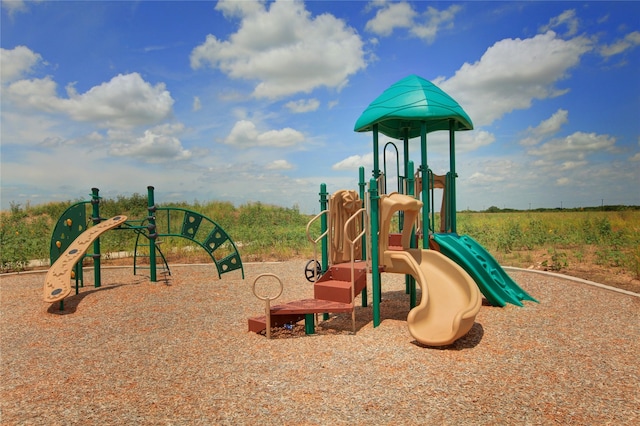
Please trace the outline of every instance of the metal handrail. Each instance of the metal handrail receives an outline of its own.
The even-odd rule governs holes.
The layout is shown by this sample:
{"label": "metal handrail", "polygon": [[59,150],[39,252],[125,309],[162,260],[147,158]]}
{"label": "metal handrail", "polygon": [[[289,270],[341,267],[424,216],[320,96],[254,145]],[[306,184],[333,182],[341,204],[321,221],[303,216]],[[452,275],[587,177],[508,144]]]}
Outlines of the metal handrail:
{"label": "metal handrail", "polygon": [[[307,223],[306,230],[306,234],[308,241],[312,243],[313,247],[314,257],[313,256],[314,263],[314,284],[318,279],[317,269],[315,267],[318,263],[317,248],[317,243],[323,238],[329,235],[331,228],[329,210],[324,210],[315,216]],[[320,235],[315,239],[312,238],[310,234],[310,226],[318,219],[327,214],[327,229]],[[329,252],[329,258],[331,258],[331,244],[327,244],[328,254]],[[330,241],[330,238],[327,239]]]}
{"label": "metal handrail", "polygon": [[[368,233],[368,214],[366,208],[362,208],[357,211],[345,222],[344,229],[345,240],[346,240],[350,247],[350,258],[351,280],[351,293],[352,315],[352,329],[354,334],[356,330],[355,319],[355,242]],[[363,229],[359,234],[355,236],[353,240],[349,237],[348,229],[349,225],[360,213],[364,216]],[[367,271],[369,268],[369,264],[367,259],[366,261]]]}

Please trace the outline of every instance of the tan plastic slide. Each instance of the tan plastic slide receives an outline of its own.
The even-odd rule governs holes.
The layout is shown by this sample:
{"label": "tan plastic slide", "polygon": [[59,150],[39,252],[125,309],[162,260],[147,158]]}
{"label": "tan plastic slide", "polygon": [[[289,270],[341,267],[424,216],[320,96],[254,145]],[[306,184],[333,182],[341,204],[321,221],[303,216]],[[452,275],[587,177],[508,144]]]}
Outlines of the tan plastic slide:
{"label": "tan plastic slide", "polygon": [[401,251],[388,250],[384,254],[385,272],[391,272],[408,274],[414,277],[420,286],[422,293],[420,303],[408,313],[407,324],[412,336],[420,343],[431,346],[441,346],[450,344],[469,332],[481,307],[481,295],[473,279],[458,265],[440,253],[433,250],[410,249]]}
{"label": "tan plastic slide", "polygon": [[[408,274],[414,277],[421,289],[421,299],[419,305],[410,310],[407,320],[409,331],[418,342],[431,346],[442,346],[450,344],[467,333],[471,329],[482,302],[481,294],[475,282],[462,267],[440,253],[432,250],[410,248],[412,227],[423,205],[421,201],[406,195],[393,193],[381,196],[380,226],[380,252],[385,272]],[[392,217],[397,211],[404,211],[404,219],[405,227],[402,233],[402,250],[389,250],[388,243],[389,230]]]}
{"label": "tan plastic slide", "polygon": [[64,299],[71,291],[71,273],[76,263],[78,263],[86,252],[92,242],[105,232],[120,225],[126,221],[127,216],[121,215],[103,221],[91,227],[86,230],[72,242],[63,255],[58,258],[50,268],[45,278],[45,284],[43,290],[43,297],[45,302],[52,303]]}

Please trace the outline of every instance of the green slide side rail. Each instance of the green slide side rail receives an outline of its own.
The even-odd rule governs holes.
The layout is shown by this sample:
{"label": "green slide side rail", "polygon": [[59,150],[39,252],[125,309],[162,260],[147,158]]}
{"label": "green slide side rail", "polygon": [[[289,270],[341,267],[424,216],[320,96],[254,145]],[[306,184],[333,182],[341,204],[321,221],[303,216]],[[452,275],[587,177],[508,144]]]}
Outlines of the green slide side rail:
{"label": "green slide side rail", "polygon": [[217,223],[205,216],[187,209],[172,207],[158,207],[155,213],[158,237],[180,237],[188,239],[201,247],[210,255],[216,266],[220,278],[222,274],[241,269],[243,280],[244,272],[242,261],[236,245],[227,233]]}
{"label": "green slide side rail", "polygon": [[539,302],[523,290],[504,270],[490,253],[481,245],[468,235],[459,235],[452,233],[446,234],[434,234],[433,239],[440,247],[440,252],[461,266],[474,280],[483,294],[492,306],[504,306],[508,303],[523,307],[521,301],[526,300]]}

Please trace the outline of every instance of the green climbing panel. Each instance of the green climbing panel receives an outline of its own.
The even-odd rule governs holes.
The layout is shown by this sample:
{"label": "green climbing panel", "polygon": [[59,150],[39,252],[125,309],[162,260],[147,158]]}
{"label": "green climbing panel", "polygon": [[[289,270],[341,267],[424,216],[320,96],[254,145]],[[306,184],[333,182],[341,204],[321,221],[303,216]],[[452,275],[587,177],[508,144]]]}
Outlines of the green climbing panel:
{"label": "green climbing panel", "polygon": [[222,228],[216,226],[209,234],[204,243],[204,248],[210,253],[214,252],[217,248],[221,247],[224,243],[230,240],[230,238]]}
{"label": "green climbing panel", "polygon": [[201,223],[204,216],[190,211],[185,211],[181,232],[183,237],[196,241],[196,235]]}
{"label": "green climbing panel", "polygon": [[51,266],[62,255],[75,239],[83,233],[87,228],[87,214],[86,207],[89,202],[80,202],[69,207],[60,217],[55,227],[51,237],[50,246],[50,258]]}
{"label": "green climbing panel", "polygon": [[187,209],[170,207],[157,208],[156,215],[156,224],[159,237],[180,237],[188,239],[200,246],[210,255],[216,266],[219,275],[236,270],[241,270],[244,279],[244,272],[242,262],[236,246],[232,239],[217,223],[205,216]]}

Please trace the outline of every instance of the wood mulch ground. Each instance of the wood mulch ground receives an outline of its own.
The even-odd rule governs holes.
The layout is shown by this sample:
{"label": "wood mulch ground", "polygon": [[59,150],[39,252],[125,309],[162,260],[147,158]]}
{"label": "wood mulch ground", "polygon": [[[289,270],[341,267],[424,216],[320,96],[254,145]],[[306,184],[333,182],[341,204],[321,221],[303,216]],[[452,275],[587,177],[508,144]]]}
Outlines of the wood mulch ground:
{"label": "wood mulch ground", "polygon": [[64,311],[42,302],[43,272],[0,276],[0,424],[10,425],[134,424],[138,425],[235,424],[447,424],[454,425],[523,424],[631,425],[640,423],[640,297],[551,276],[510,269],[512,277],[541,303],[526,302],[524,307],[494,307],[483,305],[469,334],[446,348],[423,347],[415,342],[406,328],[409,301],[402,276],[383,274],[382,325],[373,328],[371,308],[357,308],[357,333],[352,335],[350,314],[339,314],[318,325],[314,336],[306,336],[301,328],[274,330],[275,340],[247,331],[247,318],[263,313],[263,304],[252,295],[251,287],[254,277],[265,272],[278,274],[286,285],[280,302],[311,297],[312,289],[303,274],[305,260],[245,264],[245,281],[237,270],[219,279],[213,265],[172,267],[172,276],[152,284],[146,275],[133,276],[131,268],[103,268],[101,289],[92,287],[92,272],[86,272],[87,284],[79,294],[66,299]]}

